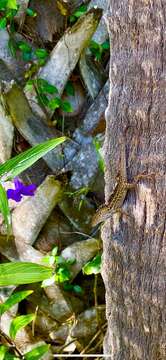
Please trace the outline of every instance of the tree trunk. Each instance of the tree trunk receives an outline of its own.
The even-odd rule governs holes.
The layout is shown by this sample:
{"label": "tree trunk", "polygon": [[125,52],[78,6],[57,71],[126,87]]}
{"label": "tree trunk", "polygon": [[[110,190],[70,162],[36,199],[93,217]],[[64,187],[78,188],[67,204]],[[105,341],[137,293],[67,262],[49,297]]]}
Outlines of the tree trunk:
{"label": "tree trunk", "polygon": [[111,88],[108,107],[106,113],[107,124],[105,146],[106,176],[106,203],[115,184],[116,176],[119,170],[120,154],[120,144],[123,138],[125,139],[127,159],[127,169],[128,179],[131,183],[134,176],[143,173],[156,175],[149,178],[142,178],[135,189],[128,192],[122,208],[129,216],[116,214],[109,219],[102,228],[102,234],[104,246],[103,265],[102,273],[106,288],[106,300],[108,327],[104,345],[105,354],[110,354],[110,360],[166,360],[166,324],[165,320],[166,300],[165,292],[166,284],[165,280],[166,236],[165,228],[166,188],[165,184],[166,174],[166,98],[165,93],[166,83],[165,79],[166,71],[166,43],[164,37],[166,33],[166,0],[109,0],[108,23],[111,45]]}

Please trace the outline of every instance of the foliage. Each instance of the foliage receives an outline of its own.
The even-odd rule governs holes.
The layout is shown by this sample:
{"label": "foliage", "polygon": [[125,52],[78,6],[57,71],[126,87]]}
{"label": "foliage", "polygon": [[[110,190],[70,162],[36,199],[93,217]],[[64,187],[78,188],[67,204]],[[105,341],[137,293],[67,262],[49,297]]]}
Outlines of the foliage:
{"label": "foliage", "polygon": [[50,346],[48,345],[41,345],[33,349],[25,354],[24,355],[25,359],[28,360],[36,360],[41,359],[44,354],[48,352]]}
{"label": "foliage", "polygon": [[66,85],[64,91],[65,89],[66,94],[69,96],[74,96],[75,94],[75,90],[73,85],[71,81],[69,80]]}
{"label": "foliage", "polygon": [[2,177],[2,181],[6,181],[12,179],[31,166],[38,160],[42,157],[46,155],[49,151],[53,150],[54,148],[62,143],[66,140],[66,137],[59,137],[61,138],[52,139],[45,142],[37,145],[14,157],[6,161],[4,164],[0,165],[0,176]]}
{"label": "foliage", "polygon": [[108,49],[109,51],[110,45],[108,40],[102,43],[101,45],[93,40],[91,40],[89,47],[89,48],[91,52],[95,57],[95,58],[97,61],[101,61],[103,55]]}
{"label": "foliage", "polygon": [[15,29],[14,28],[14,20],[13,22],[14,17],[16,14],[18,10],[17,1],[15,0],[1,0],[0,5],[0,11],[1,15],[0,22],[0,29],[2,29],[6,28],[6,27],[9,22],[10,26],[10,30],[12,33]]}
{"label": "foliage", "polygon": [[[17,13],[19,9],[19,5],[17,5],[17,0],[1,0],[0,3],[0,10],[1,14],[0,25],[0,29],[6,28],[7,24],[9,23],[10,28],[10,32],[11,32],[15,31],[14,24],[14,17]],[[26,8],[26,13],[28,16],[35,17],[37,16],[37,13],[30,8]]]}
{"label": "foliage", "polygon": [[[10,339],[9,337],[11,345],[12,343],[12,339],[15,339],[17,332],[35,320],[35,314],[27,314],[29,315],[25,315],[17,316],[11,321],[9,331]],[[12,306],[20,302],[28,296],[33,292],[32,290],[28,290],[26,291],[22,291],[16,292],[10,295],[8,299],[4,302],[0,304],[0,314],[2,317],[3,313],[4,313],[12,308]],[[49,345],[40,345],[29,351],[23,355],[26,360],[32,360],[30,359],[36,360],[40,359],[44,354],[48,352],[49,348]],[[20,358],[16,357],[9,352],[7,351],[9,350],[7,346],[2,345],[1,347],[0,345],[0,360],[7,359],[18,359]]]}
{"label": "foliage", "polygon": [[82,269],[83,273],[87,275],[96,274],[100,273],[101,271],[101,255],[98,255],[96,256],[90,261],[86,263]]}
{"label": "foliage", "polygon": [[57,146],[64,142],[67,139],[64,137],[60,137],[62,138],[52,139],[47,141],[41,144],[37,145],[30,149],[6,161],[4,164],[0,165],[0,211],[1,211],[5,221],[6,227],[7,225],[8,235],[9,235],[11,226],[10,215],[9,207],[7,198],[6,193],[3,187],[3,182],[12,179],[31,166],[38,160],[52,150]]}
{"label": "foliage", "polygon": [[37,15],[37,14],[33,9],[29,8],[26,9],[26,14],[31,17],[36,17]]}
{"label": "foliage", "polygon": [[14,293],[4,302],[0,304],[0,315],[1,317],[3,313],[7,311],[14,305],[20,302],[28,296],[34,292],[31,290],[24,290],[26,291],[21,291]]}
{"label": "foliage", "polygon": [[64,193],[70,197],[73,197],[75,201],[79,199],[79,203],[78,210],[80,211],[84,201],[85,201],[86,197],[86,196],[88,193],[90,189],[88,188],[90,187],[83,187],[75,191],[67,191]]}
{"label": "foliage", "polygon": [[24,315],[18,316],[11,321],[9,332],[11,338],[14,339],[16,336],[17,332],[27,325],[35,319],[35,314],[27,314],[29,315]]}
{"label": "foliage", "polygon": [[69,18],[69,22],[72,23],[76,22],[78,18],[79,18],[84,14],[86,13],[87,9],[87,5],[83,4],[85,5],[82,5],[74,11],[74,12]]}
{"label": "foliage", "polygon": [[94,144],[97,155],[97,159],[99,168],[101,172],[104,172],[105,168],[105,165],[103,157],[101,153],[102,148],[101,147],[101,142],[99,138],[97,137],[96,136],[93,140],[93,144]]}
{"label": "foliage", "polygon": [[[65,112],[72,112],[73,110],[71,105],[68,101],[64,101],[59,97],[61,96],[56,96],[50,99],[49,96],[51,95],[58,94],[58,89],[47,81],[44,79],[39,78],[35,79],[32,79],[26,82],[26,89],[28,90],[35,89],[37,96],[36,96],[38,101],[41,106],[47,107],[52,110],[57,110],[55,109],[60,108]],[[70,92],[71,90],[71,85],[70,87]]]}
{"label": "foliage", "polygon": [[7,228],[7,232],[8,236],[10,235],[11,231],[11,220],[10,211],[9,207],[8,200],[6,192],[1,183],[0,184],[0,210],[2,214]]}
{"label": "foliage", "polygon": [[50,254],[44,257],[43,260],[45,263],[51,266],[54,266],[54,275],[50,278],[43,281],[42,286],[43,287],[49,286],[50,285],[56,282],[59,283],[63,283],[68,282],[71,278],[70,267],[75,263],[75,259],[65,259],[61,256],[57,255],[58,251],[58,247],[54,247]]}
{"label": "foliage", "polygon": [[27,262],[13,262],[11,263],[4,263],[0,264],[0,286],[18,285],[39,282],[51,277],[52,275],[53,269],[50,267],[43,266],[38,264]]}

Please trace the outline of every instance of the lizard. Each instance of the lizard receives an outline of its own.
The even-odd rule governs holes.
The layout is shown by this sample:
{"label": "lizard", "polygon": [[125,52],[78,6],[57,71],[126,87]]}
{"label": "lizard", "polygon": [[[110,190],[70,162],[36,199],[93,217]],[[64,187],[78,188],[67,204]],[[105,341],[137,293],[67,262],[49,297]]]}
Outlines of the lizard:
{"label": "lizard", "polygon": [[125,147],[125,143],[123,141],[121,145],[120,164],[120,170],[119,174],[117,178],[117,183],[109,199],[108,204],[101,205],[97,211],[92,218],[92,222],[91,223],[92,227],[93,227],[106,220],[111,217],[114,213],[118,212],[122,212],[121,208],[127,194],[128,190],[132,189],[136,186],[136,182],[130,183],[128,182],[127,175],[126,153]]}

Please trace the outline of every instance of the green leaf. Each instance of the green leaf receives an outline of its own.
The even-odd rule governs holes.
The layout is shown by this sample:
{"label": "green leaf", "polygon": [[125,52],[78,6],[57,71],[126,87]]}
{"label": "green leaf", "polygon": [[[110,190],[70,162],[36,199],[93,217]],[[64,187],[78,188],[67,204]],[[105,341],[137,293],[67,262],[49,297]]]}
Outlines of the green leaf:
{"label": "green leaf", "polygon": [[63,289],[66,291],[73,291],[73,285],[69,283],[64,283],[63,285]]}
{"label": "green leaf", "polygon": [[66,268],[60,267],[57,271],[55,275],[55,277],[56,281],[61,283],[66,281],[70,280],[71,276],[69,270]]}
{"label": "green leaf", "polygon": [[61,103],[61,107],[64,112],[73,112],[73,109],[70,103],[71,102],[66,101],[62,101]]}
{"label": "green leaf", "polygon": [[8,0],[1,0],[0,3],[0,10],[5,10],[6,9]]}
{"label": "green leaf", "polygon": [[31,91],[33,89],[34,85],[34,80],[28,80],[26,83],[25,87],[25,91]]}
{"label": "green leaf", "polygon": [[110,48],[110,44],[108,39],[107,41],[103,42],[101,46],[102,46],[103,50],[108,50]]}
{"label": "green leaf", "polygon": [[0,29],[2,29],[6,28],[7,22],[7,21],[6,17],[2,17],[0,20]]}
{"label": "green leaf", "polygon": [[83,5],[79,7],[72,15],[72,16],[76,16],[74,17],[78,18],[84,14],[87,10],[87,5]]}
{"label": "green leaf", "polygon": [[105,165],[104,160],[101,153],[101,142],[96,138],[94,138],[93,141],[93,143],[95,147],[97,155],[97,159],[99,168],[101,172],[104,172],[105,168]]}
{"label": "green leaf", "polygon": [[83,294],[83,289],[78,285],[73,285],[73,291],[77,294]]}
{"label": "green leaf", "polygon": [[5,359],[5,355],[8,350],[6,346],[2,345],[0,347],[0,360],[4,360]]}
{"label": "green leaf", "polygon": [[69,95],[74,96],[75,94],[75,90],[73,85],[71,81],[68,81],[65,87],[65,91],[67,94],[67,95],[71,96]]}
{"label": "green leaf", "polygon": [[17,11],[17,0],[8,0],[7,3],[7,7],[10,9],[16,9]]}
{"label": "green leaf", "polygon": [[51,254],[52,256],[56,256],[58,252],[58,246],[56,246],[52,249]]}
{"label": "green leaf", "polygon": [[23,315],[19,316],[12,320],[11,324],[10,325],[9,333],[11,338],[14,339],[15,339],[17,332],[26,326],[35,319],[35,314],[30,314],[26,315]]}
{"label": "green leaf", "polygon": [[89,275],[93,274],[97,274],[101,272],[101,255],[97,255],[94,259],[90,261],[86,264],[84,266],[82,269],[84,274]]}
{"label": "green leaf", "polygon": [[31,17],[36,17],[37,15],[37,14],[33,9],[29,8],[26,9],[26,14]]}
{"label": "green leaf", "polygon": [[71,23],[73,23],[76,19],[76,17],[72,15],[69,17],[70,24]]}
{"label": "green leaf", "polygon": [[7,235],[9,236],[11,232],[11,218],[10,211],[9,207],[8,200],[6,192],[1,183],[0,184],[0,210],[3,216],[5,223],[5,224],[7,228]]}
{"label": "green leaf", "polygon": [[15,57],[16,57],[16,52],[18,47],[16,42],[11,36],[8,42],[8,47],[10,51],[12,56]]}
{"label": "green leaf", "polygon": [[36,85],[39,92],[44,93],[53,94],[58,93],[58,89],[56,87],[45,80],[41,78],[38,78],[36,81]]}
{"label": "green leaf", "polygon": [[99,50],[99,46],[100,47],[98,43],[92,40],[90,42],[90,47],[89,45],[90,49],[92,49]]}
{"label": "green leaf", "polygon": [[9,353],[7,353],[5,357],[5,360],[18,360],[21,358],[16,357],[16,356]]}
{"label": "green leaf", "polygon": [[48,352],[50,345],[41,345],[33,349],[25,354],[24,355],[25,359],[28,360],[36,360],[41,359],[42,356]]}
{"label": "green leaf", "polygon": [[8,310],[14,305],[17,303],[21,302],[24,299],[28,296],[34,292],[31,290],[26,290],[28,291],[23,291],[17,292],[11,295],[5,302],[0,304],[0,316],[2,316],[2,314]]}
{"label": "green leaf", "polygon": [[48,255],[46,256],[42,259],[42,263],[43,262],[49,265],[50,266],[52,266],[55,262],[55,257],[53,256]]}
{"label": "green leaf", "polygon": [[6,263],[0,264],[0,286],[16,285],[33,283],[38,282],[40,282],[52,276],[52,269],[48,267],[33,263],[27,262],[13,263],[15,262],[11,263]]}
{"label": "green leaf", "polygon": [[48,53],[47,50],[43,49],[36,49],[34,53],[35,53],[36,57],[39,59],[46,59],[48,57]]}
{"label": "green leaf", "polygon": [[57,265],[60,265],[65,264],[65,259],[61,256],[55,256],[55,261]]}
{"label": "green leaf", "polygon": [[51,99],[48,104],[48,107],[52,110],[54,110],[60,107],[61,107],[62,103],[61,99],[57,97],[52,99]]}
{"label": "green leaf", "polygon": [[61,138],[52,139],[45,142],[37,145],[14,157],[6,161],[4,164],[0,165],[0,176],[5,176],[5,180],[10,179],[12,179],[18,175],[32,165],[38,160],[44,156],[50,151],[54,149],[57,146],[64,142],[67,138],[65,137],[59,137]]}
{"label": "green leaf", "polygon": [[32,49],[29,44],[23,41],[20,41],[18,44],[18,48],[22,51],[27,53],[31,53],[32,51]]}
{"label": "green leaf", "polygon": [[44,94],[40,92],[39,91],[36,97],[40,105],[41,103],[42,107],[44,104],[44,106],[48,106],[49,101],[48,97]]}
{"label": "green leaf", "polygon": [[32,60],[32,52],[24,52],[23,50],[22,55],[22,59],[27,62],[28,62]]}

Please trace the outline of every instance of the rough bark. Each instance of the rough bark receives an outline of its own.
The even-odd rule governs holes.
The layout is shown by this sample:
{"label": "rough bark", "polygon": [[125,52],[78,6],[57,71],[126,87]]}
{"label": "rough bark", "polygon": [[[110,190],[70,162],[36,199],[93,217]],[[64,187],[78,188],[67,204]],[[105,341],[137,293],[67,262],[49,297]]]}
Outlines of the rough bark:
{"label": "rough bark", "polygon": [[108,328],[104,346],[105,354],[110,354],[110,360],[164,360],[166,356],[165,288],[166,284],[165,279],[166,237],[165,227],[166,189],[165,185],[166,175],[166,98],[165,94],[166,56],[166,43],[164,37],[166,33],[166,2],[161,0],[156,1],[152,0],[109,0],[108,24],[111,43],[111,88],[106,116],[107,124],[105,146],[106,176],[106,203],[115,183],[116,176],[119,170],[120,144],[124,135],[126,146],[128,178],[131,182],[134,176],[143,173],[156,175],[148,179],[141,179],[135,189],[129,191],[122,208],[131,216],[114,216],[105,223],[102,230],[104,249],[102,273],[106,288],[106,301]]}

